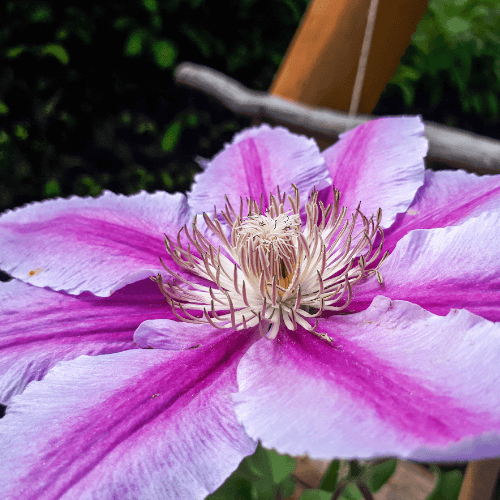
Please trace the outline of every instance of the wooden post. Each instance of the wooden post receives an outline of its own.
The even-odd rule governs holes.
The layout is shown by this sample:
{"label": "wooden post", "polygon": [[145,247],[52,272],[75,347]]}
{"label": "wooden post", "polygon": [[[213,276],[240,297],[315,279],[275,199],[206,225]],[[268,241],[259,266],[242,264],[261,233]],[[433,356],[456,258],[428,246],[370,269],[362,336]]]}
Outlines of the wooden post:
{"label": "wooden post", "polygon": [[488,459],[469,462],[467,466],[460,493],[458,500],[490,500],[492,496],[496,483],[497,478],[500,468],[500,459]]}
{"label": "wooden post", "polygon": [[[289,99],[315,106],[323,106],[345,111],[349,110],[367,19],[370,0],[313,0],[309,6],[270,88],[271,93]],[[378,7],[372,41],[359,106],[359,113],[371,113],[382,92],[394,73],[416,27],[427,6],[428,0],[380,0]]]}

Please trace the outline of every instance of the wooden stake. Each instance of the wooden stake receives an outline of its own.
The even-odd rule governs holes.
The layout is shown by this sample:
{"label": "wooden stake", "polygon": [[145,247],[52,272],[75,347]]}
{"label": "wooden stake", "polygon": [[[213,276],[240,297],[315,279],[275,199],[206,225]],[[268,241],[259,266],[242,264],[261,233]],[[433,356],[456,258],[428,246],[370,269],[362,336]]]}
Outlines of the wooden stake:
{"label": "wooden stake", "polygon": [[[278,71],[270,90],[272,94],[314,106],[324,106],[339,110],[348,111],[354,86],[367,20],[370,0],[313,0],[307,10],[300,26],[293,39],[283,62]],[[359,113],[371,113],[381,93],[394,73],[416,27],[427,5],[427,0],[380,0],[377,13],[365,78],[359,104]]]}
{"label": "wooden stake", "polygon": [[466,470],[460,493],[458,500],[490,500],[496,484],[496,480],[500,469],[500,459],[485,459],[487,460],[472,461],[468,463]]}

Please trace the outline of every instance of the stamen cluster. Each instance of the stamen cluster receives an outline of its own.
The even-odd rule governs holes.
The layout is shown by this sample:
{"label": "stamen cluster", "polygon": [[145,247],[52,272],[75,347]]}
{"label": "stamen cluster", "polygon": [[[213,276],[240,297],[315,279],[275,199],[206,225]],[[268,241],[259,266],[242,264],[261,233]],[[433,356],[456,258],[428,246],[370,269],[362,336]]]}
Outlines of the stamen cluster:
{"label": "stamen cluster", "polygon": [[[334,202],[325,207],[318,199],[318,192],[314,189],[305,207],[306,224],[302,227],[300,209],[300,197],[298,189],[294,186],[294,196],[281,194],[278,187],[276,196],[270,194],[266,209],[263,196],[259,203],[251,199],[240,203],[239,212],[235,211],[226,196],[225,210],[211,218],[207,214],[203,214],[205,224],[219,242],[215,245],[198,229],[196,216],[191,231],[185,226],[180,230],[176,242],[165,236],[166,251],[178,266],[210,282],[208,286],[186,279],[162,263],[173,279],[164,281],[161,274],[154,278],[178,318],[183,321],[194,323],[208,323],[218,329],[230,328],[240,330],[259,325],[261,334],[270,339],[275,338],[282,323],[291,331],[299,325],[328,341],[329,337],[316,331],[319,316],[325,311],[341,312],[347,308],[352,298],[352,287],[366,276],[375,275],[381,284],[382,278],[379,269],[387,254],[379,258],[383,243],[383,233],[380,228],[381,210],[367,219],[357,208],[350,218],[346,218],[346,208],[340,208],[340,193],[334,188]],[[380,245],[374,248],[373,242],[379,232],[382,236]],[[182,233],[190,243],[182,244]],[[223,220],[229,229],[227,237]],[[188,310],[200,312],[192,315]]]}

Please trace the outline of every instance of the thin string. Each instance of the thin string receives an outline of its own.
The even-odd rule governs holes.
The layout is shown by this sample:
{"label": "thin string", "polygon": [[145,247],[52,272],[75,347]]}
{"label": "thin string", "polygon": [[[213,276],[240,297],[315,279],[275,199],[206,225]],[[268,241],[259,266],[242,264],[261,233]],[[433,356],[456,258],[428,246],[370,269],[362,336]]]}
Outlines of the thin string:
{"label": "thin string", "polygon": [[357,115],[367,65],[371,44],[375,23],[379,0],[371,0],[369,7],[366,26],[361,50],[358,65],[356,76],[349,109],[349,116]]}

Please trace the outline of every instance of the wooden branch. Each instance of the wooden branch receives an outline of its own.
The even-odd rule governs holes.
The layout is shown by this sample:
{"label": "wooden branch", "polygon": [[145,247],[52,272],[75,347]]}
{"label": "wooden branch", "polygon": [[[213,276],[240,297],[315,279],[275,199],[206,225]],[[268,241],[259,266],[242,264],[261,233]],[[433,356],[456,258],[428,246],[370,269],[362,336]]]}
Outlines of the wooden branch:
{"label": "wooden branch", "polygon": [[[236,81],[219,72],[205,66],[184,62],[177,67],[175,77],[177,82],[196,89],[212,96],[235,113],[289,126],[295,131],[329,141],[335,140],[339,134],[376,117],[371,115],[350,116],[346,113],[324,108],[312,107],[261,92],[250,90]],[[500,141],[458,129],[425,121],[425,133],[429,143],[428,159],[442,162],[454,168],[462,168],[471,172],[494,174],[500,173]]]}

